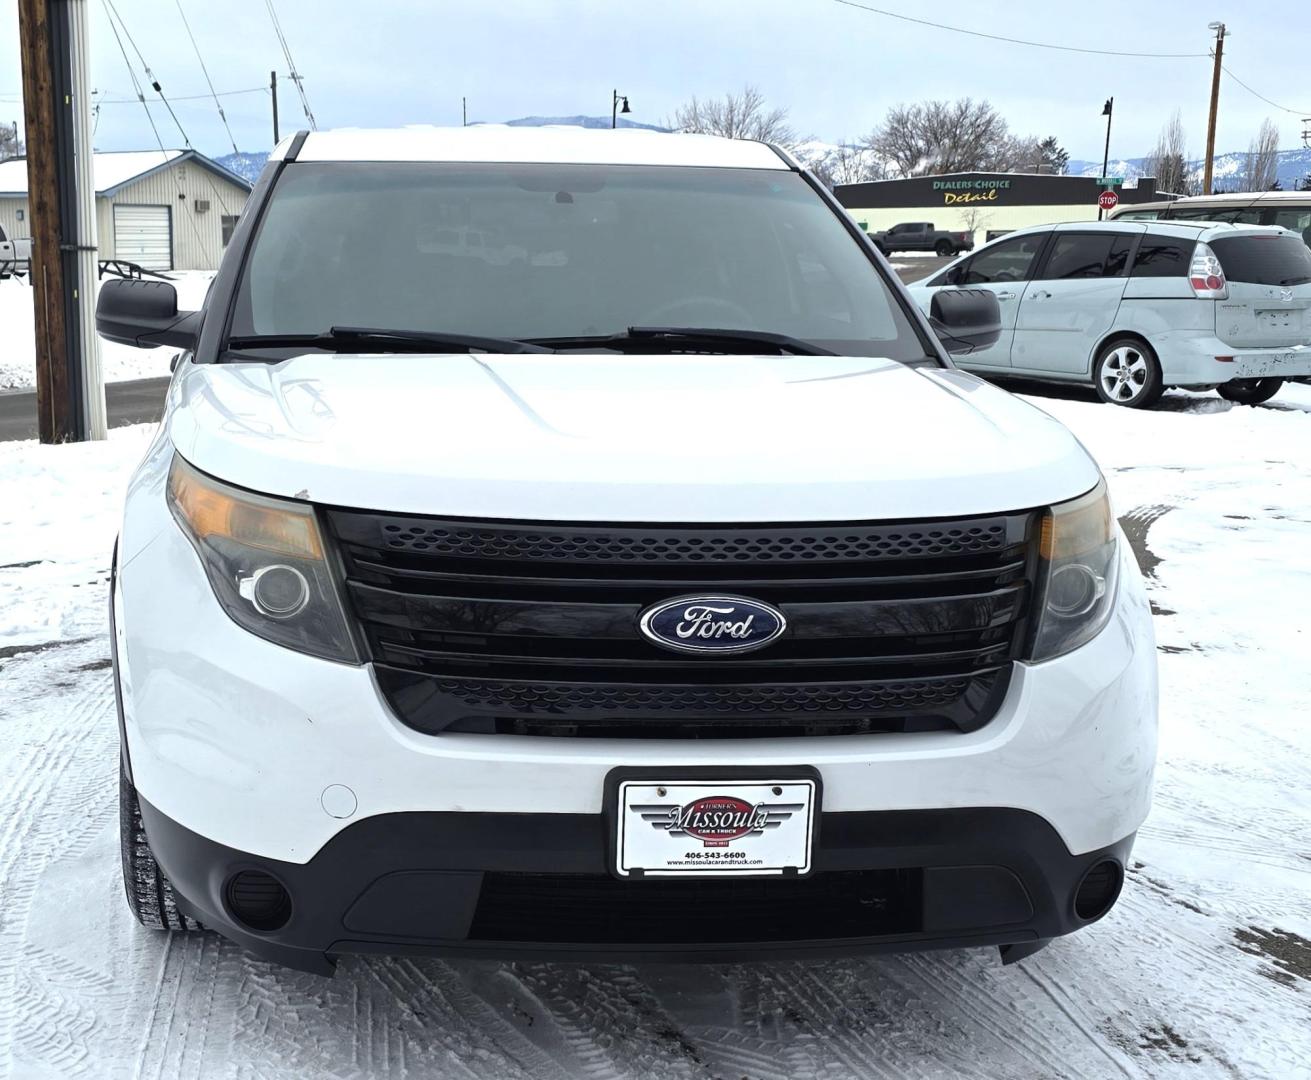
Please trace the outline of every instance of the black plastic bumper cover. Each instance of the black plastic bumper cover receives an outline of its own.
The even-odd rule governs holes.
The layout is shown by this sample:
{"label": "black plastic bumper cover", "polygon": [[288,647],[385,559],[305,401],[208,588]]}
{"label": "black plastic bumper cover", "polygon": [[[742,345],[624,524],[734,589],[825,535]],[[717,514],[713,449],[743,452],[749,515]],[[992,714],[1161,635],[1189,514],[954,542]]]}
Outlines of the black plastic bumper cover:
{"label": "black plastic bumper cover", "polygon": [[[731,961],[800,955],[831,956],[977,945],[1018,946],[1016,954],[1087,924],[1074,910],[1074,894],[1086,870],[1106,858],[1125,865],[1134,836],[1097,851],[1072,856],[1048,822],[1027,811],[997,808],[823,814],[813,874],[807,879],[674,879],[618,881],[606,869],[607,836],[604,816],[455,813],[400,813],[367,818],[347,827],[304,865],[261,858],[214,843],[164,816],[143,798],[140,804],[151,848],[190,915],[256,954],[291,967],[328,974],[339,955],[353,953],[472,955],[519,959]],[[291,917],[276,931],[259,932],[243,925],[229,908],[227,884],[242,870],[261,870],[279,880],[291,897]]]}

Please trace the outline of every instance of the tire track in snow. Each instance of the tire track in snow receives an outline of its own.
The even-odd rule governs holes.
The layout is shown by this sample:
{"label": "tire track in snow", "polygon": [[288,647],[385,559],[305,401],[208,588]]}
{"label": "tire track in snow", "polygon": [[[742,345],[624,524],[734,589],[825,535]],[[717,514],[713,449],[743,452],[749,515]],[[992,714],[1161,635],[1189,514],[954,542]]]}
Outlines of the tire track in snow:
{"label": "tire track in snow", "polygon": [[577,1076],[601,1079],[617,1076],[632,1076],[650,1080],[692,1080],[711,1076],[697,1050],[682,1037],[678,1023],[666,1013],[649,988],[630,968],[607,964],[589,968],[538,963],[518,963],[510,967],[538,1008],[553,1019],[579,1068]]}
{"label": "tire track in snow", "polygon": [[[76,681],[66,710],[52,709],[48,700],[42,714],[50,719],[46,730],[30,729],[17,761],[3,763],[9,774],[20,778],[4,833],[0,837],[0,881],[3,885],[3,907],[8,915],[0,929],[0,1042],[11,1062],[21,1034],[23,1049],[58,1051],[67,1063],[83,1059],[65,1049],[75,1044],[84,1045],[96,1027],[86,1028],[84,1012],[39,1008],[40,1004],[68,1000],[47,990],[41,968],[24,962],[32,957],[24,946],[42,875],[70,849],[77,849],[105,824],[96,811],[103,780],[96,761],[113,738],[112,691],[107,691],[103,673]],[[22,664],[8,665],[0,686],[19,678],[28,683],[43,680],[60,663],[43,654]]]}

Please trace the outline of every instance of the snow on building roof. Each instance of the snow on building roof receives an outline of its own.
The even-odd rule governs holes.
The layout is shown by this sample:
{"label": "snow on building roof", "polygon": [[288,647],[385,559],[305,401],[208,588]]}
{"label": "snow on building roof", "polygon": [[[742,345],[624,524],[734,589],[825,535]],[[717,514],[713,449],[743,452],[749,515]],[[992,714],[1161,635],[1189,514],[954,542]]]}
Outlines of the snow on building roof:
{"label": "snow on building roof", "polygon": [[[344,129],[309,133],[297,154],[296,161],[419,161],[712,166],[783,170],[790,164],[765,143],[695,134],[670,133],[631,128],[590,130],[579,126],[551,125],[532,128],[484,124],[466,127],[415,126],[397,129]],[[282,159],[290,144],[290,137],[273,150],[272,159]]]}
{"label": "snow on building roof", "polygon": [[[157,149],[144,151],[98,152],[93,155],[93,175],[97,195],[111,194],[117,189],[143,175],[184,157],[190,158],[249,190],[250,185],[244,180],[194,151],[175,149],[161,151]],[[0,163],[0,196],[25,197],[28,191],[27,159],[18,158]]]}

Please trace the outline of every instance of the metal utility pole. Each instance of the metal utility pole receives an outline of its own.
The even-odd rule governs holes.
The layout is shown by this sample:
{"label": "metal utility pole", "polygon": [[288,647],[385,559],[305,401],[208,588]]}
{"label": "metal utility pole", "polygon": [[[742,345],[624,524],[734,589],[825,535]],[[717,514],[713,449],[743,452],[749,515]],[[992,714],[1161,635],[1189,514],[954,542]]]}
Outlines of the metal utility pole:
{"label": "metal utility pole", "polygon": [[462,97],[462,126],[467,126],[467,97]]}
{"label": "metal utility pole", "polygon": [[[1113,96],[1104,103],[1103,114],[1107,119],[1106,135],[1104,153],[1104,160],[1102,174],[1104,178],[1108,176],[1109,160],[1109,146],[1114,100]],[[1098,221],[1102,220],[1104,211],[1099,205]]]}
{"label": "metal utility pole", "polygon": [[36,385],[39,437],[45,443],[105,437],[105,411],[94,322],[96,243],[93,183],[91,177],[90,114],[85,40],[86,0],[18,0],[25,122],[28,138],[28,197],[33,251],[31,263],[36,349]]}
{"label": "metal utility pole", "polygon": [[275,147],[280,140],[278,108],[277,83],[276,70],[271,71],[271,79],[270,86],[272,101],[273,139],[273,143]]}
{"label": "metal utility pole", "polygon": [[1216,43],[1214,53],[1214,64],[1204,166],[1203,195],[1212,194],[1214,152],[1222,62],[1223,48],[1226,35],[1225,23],[1213,22],[1207,27],[1216,32]]}

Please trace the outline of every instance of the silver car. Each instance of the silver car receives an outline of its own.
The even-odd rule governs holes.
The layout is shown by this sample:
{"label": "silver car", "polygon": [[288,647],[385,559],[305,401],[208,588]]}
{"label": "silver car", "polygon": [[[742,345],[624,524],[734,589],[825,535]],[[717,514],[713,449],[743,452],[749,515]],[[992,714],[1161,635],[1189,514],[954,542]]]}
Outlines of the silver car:
{"label": "silver car", "polygon": [[1311,253],[1300,236],[1283,228],[1194,222],[1120,220],[1051,225],[1016,231],[954,262],[910,291],[926,312],[936,289],[949,286],[983,287],[998,295],[1003,331],[995,345],[956,357],[958,366],[979,373],[1092,384],[1103,401],[1131,407],[1152,406],[1167,388],[1214,389],[1231,401],[1252,405],[1271,399],[1286,380],[1311,381]]}

